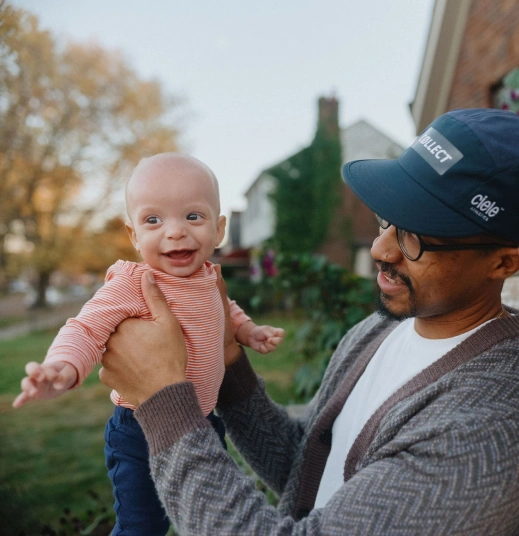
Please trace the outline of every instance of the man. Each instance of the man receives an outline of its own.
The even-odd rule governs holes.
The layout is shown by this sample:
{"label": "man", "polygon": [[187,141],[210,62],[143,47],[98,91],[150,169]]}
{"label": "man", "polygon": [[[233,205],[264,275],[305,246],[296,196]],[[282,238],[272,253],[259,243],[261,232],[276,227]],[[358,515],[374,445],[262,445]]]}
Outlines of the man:
{"label": "man", "polygon": [[109,343],[100,379],[139,407],[135,413],[148,439],[152,474],[161,500],[179,534],[335,534],[482,534],[519,534],[519,320],[515,311],[501,306],[500,294],[504,280],[519,270],[519,117],[509,112],[485,109],[453,111],[436,119],[398,160],[357,161],[344,165],[343,174],[350,187],[378,216],[381,235],[373,242],[372,255],[378,267],[381,311],[349,330],[334,354],[320,388],[303,419],[293,419],[266,397],[262,381],[255,376],[245,355],[228,331],[225,344],[226,372],[217,407],[234,444],[259,476],[281,496],[278,508],[269,507],[250,479],[239,471],[200,412],[192,385],[185,381],[185,350],[179,328],[154,284],[143,277],[143,287],[155,322],[129,320],[122,324]]}

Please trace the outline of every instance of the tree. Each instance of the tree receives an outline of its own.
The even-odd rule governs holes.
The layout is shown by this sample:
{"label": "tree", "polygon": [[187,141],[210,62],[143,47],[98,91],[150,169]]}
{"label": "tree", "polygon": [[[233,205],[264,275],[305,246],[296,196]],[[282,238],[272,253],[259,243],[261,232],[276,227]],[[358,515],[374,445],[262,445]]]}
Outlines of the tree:
{"label": "tree", "polygon": [[125,220],[117,216],[107,220],[102,228],[93,232],[82,228],[80,236],[72,229],[66,231],[74,233],[73,245],[68,256],[59,265],[60,270],[69,274],[79,275],[85,272],[103,277],[108,266],[120,259],[138,262],[142,260],[132,244],[125,227]]}
{"label": "tree", "polygon": [[0,0],[0,277],[5,264],[5,238],[16,221],[23,225],[25,239],[31,246],[30,261],[38,273],[38,297],[36,305],[45,306],[45,293],[51,274],[67,256],[78,234],[110,205],[114,192],[121,187],[123,179],[142,157],[177,149],[178,132],[174,115],[178,104],[163,91],[159,82],[142,80],[119,53],[105,50],[95,43],[58,45],[49,32],[40,29],[37,18]]}

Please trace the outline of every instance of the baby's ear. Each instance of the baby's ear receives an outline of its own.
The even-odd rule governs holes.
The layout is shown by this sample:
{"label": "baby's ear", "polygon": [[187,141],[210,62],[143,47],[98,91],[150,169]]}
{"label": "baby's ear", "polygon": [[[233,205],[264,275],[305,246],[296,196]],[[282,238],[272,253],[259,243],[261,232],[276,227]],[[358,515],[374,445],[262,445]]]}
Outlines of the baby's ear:
{"label": "baby's ear", "polygon": [[137,251],[140,251],[137,238],[134,227],[133,226],[131,222],[132,221],[126,221],[125,224],[126,229],[130,237],[132,243]]}
{"label": "baby's ear", "polygon": [[218,247],[223,240],[223,239],[225,235],[226,221],[226,217],[224,216],[220,216],[218,217],[217,226],[217,243],[214,247]]}

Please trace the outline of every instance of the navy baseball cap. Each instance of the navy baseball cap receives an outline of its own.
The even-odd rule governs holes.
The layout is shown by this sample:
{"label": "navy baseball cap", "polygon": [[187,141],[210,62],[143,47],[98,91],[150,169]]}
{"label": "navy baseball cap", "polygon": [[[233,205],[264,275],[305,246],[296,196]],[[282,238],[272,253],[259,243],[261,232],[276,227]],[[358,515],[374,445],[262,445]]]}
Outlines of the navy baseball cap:
{"label": "navy baseball cap", "polygon": [[419,234],[436,237],[465,237],[489,232],[519,245],[519,116],[512,112],[494,109],[460,109],[444,114],[433,121],[405,152],[396,160],[357,160],[345,164],[342,171],[345,180],[356,194],[370,209],[397,227]]}

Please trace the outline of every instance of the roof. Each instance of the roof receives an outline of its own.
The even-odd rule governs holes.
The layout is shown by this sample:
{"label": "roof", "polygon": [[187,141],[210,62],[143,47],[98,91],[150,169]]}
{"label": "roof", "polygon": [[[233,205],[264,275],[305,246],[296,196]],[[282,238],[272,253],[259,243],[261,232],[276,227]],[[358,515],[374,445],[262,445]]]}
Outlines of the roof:
{"label": "roof", "polygon": [[[388,135],[383,132],[364,119],[361,119],[341,130],[341,142],[343,150],[343,162],[360,159],[385,158],[397,158],[405,150],[402,146]],[[375,139],[376,139],[376,144],[369,144]]]}
{"label": "roof", "polygon": [[[345,147],[345,140],[348,132],[360,129],[368,130],[375,134],[380,138],[385,141],[388,146],[394,147],[396,153],[395,158],[405,149],[398,144],[398,143],[367,121],[363,119],[357,121],[342,129],[340,133],[341,144]],[[259,174],[246,191],[244,195],[247,196],[249,193],[260,180],[266,178],[273,179],[272,175],[269,174],[269,170],[274,167],[282,164],[300,152],[299,150],[297,152],[269,167],[264,170]],[[392,157],[384,153],[380,155],[374,154],[355,154],[349,159],[372,158],[385,158]],[[347,152],[342,156],[347,156]]]}

